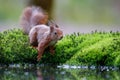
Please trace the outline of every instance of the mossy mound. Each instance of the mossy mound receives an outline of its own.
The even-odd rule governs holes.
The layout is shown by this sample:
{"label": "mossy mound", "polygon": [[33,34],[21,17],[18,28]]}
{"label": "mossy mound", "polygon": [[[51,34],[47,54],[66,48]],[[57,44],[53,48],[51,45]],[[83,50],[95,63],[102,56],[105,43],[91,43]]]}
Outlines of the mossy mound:
{"label": "mossy mound", "polygon": [[69,35],[65,37],[64,38],[64,39],[60,41],[57,45],[61,45],[56,48],[60,47],[64,49],[63,53],[67,56],[70,57],[65,59],[69,59],[64,63],[72,65],[101,65],[114,66],[112,65],[119,66],[120,66],[120,57],[119,59],[120,55],[120,33],[118,32],[94,32],[90,34],[79,34],[79,33],[77,34],[75,33],[71,35]]}
{"label": "mossy mound", "polygon": [[[46,48],[46,50],[42,58],[39,62],[40,63],[46,64],[47,63],[57,64],[61,64],[80,65],[97,65],[120,66],[120,32],[93,32],[90,34],[84,34],[76,33],[69,35],[67,35],[55,45],[55,55],[50,55],[48,50]],[[37,54],[37,50],[31,47],[29,44],[28,36],[23,34],[24,33],[20,30],[18,29],[15,29],[6,31],[0,33],[0,63],[6,64],[13,63],[38,63],[36,60]]]}
{"label": "mossy mound", "polygon": [[35,50],[30,46],[29,45],[28,39],[27,35],[24,35],[22,31],[18,29],[14,29],[12,30],[5,31],[2,33],[0,33],[0,63],[6,64],[13,63],[22,63],[26,62],[24,63],[29,62],[27,63],[32,62],[34,62],[32,63],[36,62],[36,50]]}

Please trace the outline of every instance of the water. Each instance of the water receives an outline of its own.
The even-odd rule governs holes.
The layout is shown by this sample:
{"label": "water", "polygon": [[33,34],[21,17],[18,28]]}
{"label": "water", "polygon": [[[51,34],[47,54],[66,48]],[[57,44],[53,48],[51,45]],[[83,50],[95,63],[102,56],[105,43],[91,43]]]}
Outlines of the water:
{"label": "water", "polygon": [[118,68],[117,67],[113,67],[101,66],[98,68],[97,68],[94,66],[89,66],[91,67],[85,66],[74,66],[64,65],[56,66],[46,65],[48,66],[42,65],[34,66],[30,64],[30,65],[25,66],[27,65],[21,67],[20,65],[9,65],[9,67],[0,67],[0,80],[120,80],[120,72]]}

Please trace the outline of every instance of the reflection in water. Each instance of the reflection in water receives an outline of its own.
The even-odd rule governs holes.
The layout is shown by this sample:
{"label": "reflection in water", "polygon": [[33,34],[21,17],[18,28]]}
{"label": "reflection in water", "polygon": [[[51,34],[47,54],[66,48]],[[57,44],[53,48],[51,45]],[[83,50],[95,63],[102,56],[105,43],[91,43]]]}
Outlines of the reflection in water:
{"label": "reflection in water", "polygon": [[37,73],[37,80],[43,80],[43,77],[41,72],[38,68]]}
{"label": "reflection in water", "polygon": [[43,69],[42,73],[40,69],[37,69],[37,80],[55,80],[55,77],[52,71],[50,69],[50,72],[48,67],[48,69],[46,68],[44,69],[43,67],[44,71]]}
{"label": "reflection in water", "polygon": [[117,68],[107,67],[99,67],[99,69],[96,69],[94,66],[90,67],[82,66],[75,67],[77,66],[71,66],[71,67],[67,65],[68,66],[56,66],[58,67],[49,66],[29,67],[6,67],[8,68],[4,67],[0,67],[0,80],[120,80],[120,72]]}

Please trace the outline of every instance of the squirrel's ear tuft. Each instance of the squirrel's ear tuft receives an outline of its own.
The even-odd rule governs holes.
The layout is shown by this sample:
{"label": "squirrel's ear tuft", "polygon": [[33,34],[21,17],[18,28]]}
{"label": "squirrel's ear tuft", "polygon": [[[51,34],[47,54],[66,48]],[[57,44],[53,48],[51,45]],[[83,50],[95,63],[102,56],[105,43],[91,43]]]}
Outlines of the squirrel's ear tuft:
{"label": "squirrel's ear tuft", "polygon": [[50,26],[51,24],[50,20],[48,20],[47,25]]}
{"label": "squirrel's ear tuft", "polygon": [[54,30],[54,26],[50,26],[50,32],[53,32]]}

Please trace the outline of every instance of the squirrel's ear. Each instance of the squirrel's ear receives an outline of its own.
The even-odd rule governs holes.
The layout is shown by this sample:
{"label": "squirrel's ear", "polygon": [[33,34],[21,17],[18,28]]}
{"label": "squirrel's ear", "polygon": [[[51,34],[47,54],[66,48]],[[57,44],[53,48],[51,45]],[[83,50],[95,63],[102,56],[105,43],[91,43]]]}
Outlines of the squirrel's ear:
{"label": "squirrel's ear", "polygon": [[54,26],[50,26],[50,32],[53,32],[54,30]]}
{"label": "squirrel's ear", "polygon": [[59,27],[56,23],[55,26],[56,28],[60,28]]}

